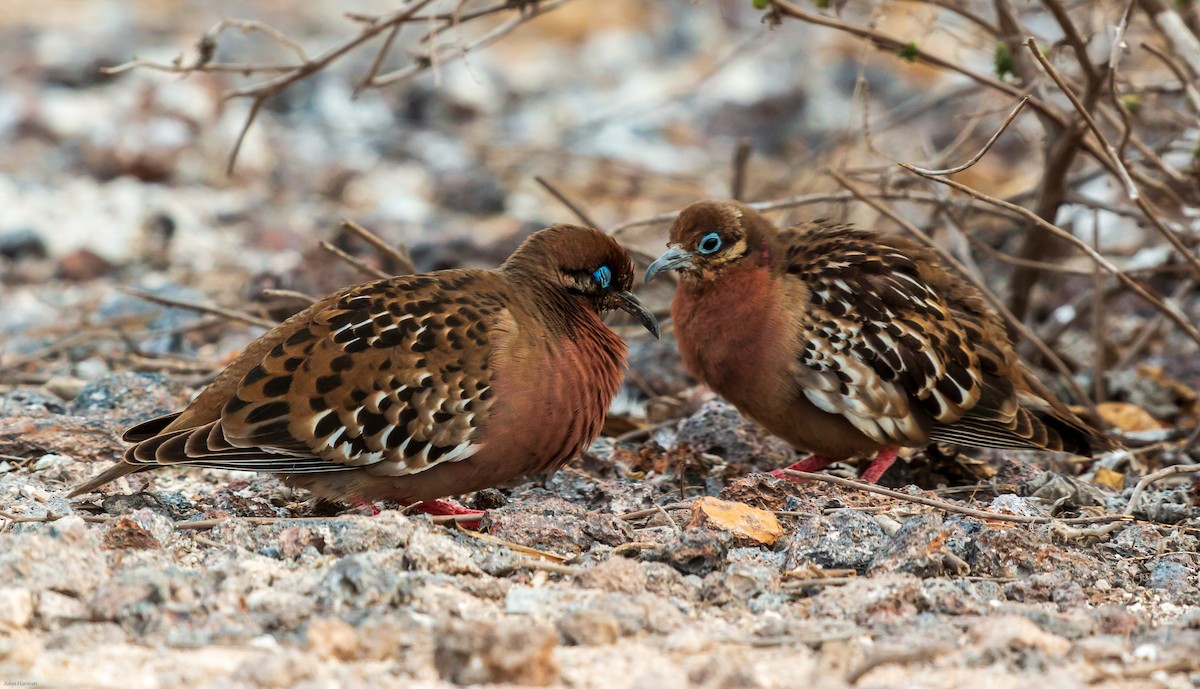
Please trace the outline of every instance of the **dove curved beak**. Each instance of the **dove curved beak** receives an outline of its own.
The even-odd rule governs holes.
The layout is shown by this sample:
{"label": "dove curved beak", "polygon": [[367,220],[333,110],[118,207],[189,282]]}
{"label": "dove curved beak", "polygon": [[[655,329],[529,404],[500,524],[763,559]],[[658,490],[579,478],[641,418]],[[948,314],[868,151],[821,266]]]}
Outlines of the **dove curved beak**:
{"label": "dove curved beak", "polygon": [[632,293],[625,291],[620,291],[615,294],[618,300],[618,308],[634,316],[656,339],[660,339],[660,326],[655,318],[641,303]]}
{"label": "dove curved beak", "polygon": [[671,245],[665,252],[648,267],[645,276],[644,282],[648,283],[658,274],[665,271],[675,270],[690,265],[694,254],[677,245]]}

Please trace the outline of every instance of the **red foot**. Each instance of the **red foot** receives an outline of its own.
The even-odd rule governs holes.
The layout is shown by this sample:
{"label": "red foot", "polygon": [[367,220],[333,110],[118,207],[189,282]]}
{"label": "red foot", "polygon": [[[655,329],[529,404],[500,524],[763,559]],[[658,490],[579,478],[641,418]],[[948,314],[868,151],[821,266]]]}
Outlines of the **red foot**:
{"label": "red foot", "polygon": [[[412,512],[428,514],[433,516],[450,515],[483,515],[485,511],[466,508],[446,501],[436,500],[414,504],[411,508]],[[473,529],[478,528],[480,524],[479,520],[458,521],[461,526]]]}
{"label": "red foot", "polygon": [[[876,457],[861,475],[860,479],[865,482],[876,483],[897,459],[898,453],[898,448],[885,448],[878,453]],[[809,457],[786,468],[792,470],[810,472],[818,471],[833,463],[841,460],[841,458],[832,458],[819,455],[810,455]],[[770,472],[772,476],[798,483],[803,483],[808,480],[783,473],[786,471],[781,469]]]}
{"label": "red foot", "polygon": [[[832,458],[814,454],[785,468],[797,471],[813,472],[818,471],[833,463],[840,461],[841,458]],[[772,476],[797,483],[805,483],[807,479],[786,474],[784,469],[779,469],[769,472]]]}
{"label": "red foot", "polygon": [[898,453],[898,448],[885,448],[879,452],[874,460],[860,476],[861,480],[868,483],[876,483],[892,464],[896,461]]}
{"label": "red foot", "polygon": [[363,512],[368,516],[377,516],[381,511],[379,507],[373,503],[368,501],[359,501],[352,504],[352,509]]}

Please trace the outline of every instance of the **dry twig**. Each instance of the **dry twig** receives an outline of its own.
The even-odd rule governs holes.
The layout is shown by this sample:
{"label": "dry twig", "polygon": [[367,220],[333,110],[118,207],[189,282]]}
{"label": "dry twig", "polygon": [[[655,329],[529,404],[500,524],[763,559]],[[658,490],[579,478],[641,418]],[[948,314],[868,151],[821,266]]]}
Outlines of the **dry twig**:
{"label": "dry twig", "polygon": [[347,219],[342,221],[342,228],[353,233],[368,243],[385,258],[394,263],[398,270],[397,275],[415,274],[417,271],[406,246],[397,247],[393,246],[374,233],[352,220]]}
{"label": "dry twig", "polygon": [[1200,331],[1186,316],[1113,265],[1109,260],[1094,251],[1090,245],[1025,208],[991,196],[960,183],[941,177],[923,174],[908,164],[900,163],[901,167],[913,173],[951,187],[957,190],[985,201],[1014,211],[1025,216],[1037,225],[1076,246],[1106,272],[1114,276],[1133,292],[1160,311],[1196,342],[1200,344]]}
{"label": "dry twig", "polygon": [[1124,511],[1124,515],[1128,516],[1133,514],[1137,507],[1141,497],[1148,486],[1162,479],[1182,474],[1200,473],[1200,465],[1173,465],[1148,474],[1141,478],[1136,486]]}
{"label": "dry twig", "polygon": [[393,277],[381,270],[372,266],[340,249],[327,241],[321,241],[320,246],[322,249],[347,263],[366,275],[374,279],[387,279]]}
{"label": "dry twig", "polygon": [[170,307],[180,308],[222,317],[223,318],[269,329],[275,327],[276,323],[268,319],[258,317],[244,312],[206,304],[199,304],[177,300],[152,294],[131,288],[122,288],[121,291],[138,298],[154,303]]}
{"label": "dry twig", "polygon": [[[309,57],[298,43],[273,27],[257,21],[224,19],[206,33],[197,44],[198,57],[188,64],[181,56],[171,63],[159,63],[136,58],[118,66],[102,69],[101,73],[113,75],[140,68],[185,75],[198,72],[217,73],[236,73],[249,76],[271,74],[276,76],[225,92],[224,99],[248,98],[252,102],[228,159],[226,170],[231,175],[247,134],[267,100],[315,73],[381,35],[385,37],[367,72],[355,87],[355,95],[368,88],[377,88],[410,78],[430,68],[491,44],[523,24],[570,1],[566,0],[533,3],[517,2],[501,2],[463,16],[455,12],[427,15],[418,14],[435,0],[412,0],[407,5],[393,12],[373,17],[355,14],[349,17],[360,24],[359,32],[315,56]],[[511,18],[472,42],[438,46],[412,56],[408,66],[383,74],[378,73],[390,53],[400,29],[408,23],[428,23],[434,27],[428,38],[442,29],[460,25],[467,21],[501,13],[512,13]],[[241,64],[213,62],[220,35],[227,28],[238,28],[263,34],[286,50],[296,54],[298,62],[291,64]]]}
{"label": "dry twig", "polygon": [[950,175],[967,170],[983,158],[1012,122],[1019,114],[1028,102],[1030,97],[1025,95],[1013,108],[996,131],[976,154],[963,164],[945,169],[935,170],[913,167],[928,175]]}
{"label": "dry twig", "polygon": [[933,507],[948,512],[988,520],[1033,524],[1045,524],[1056,522],[1067,524],[1103,524],[1112,522],[1132,520],[1128,515],[1106,515],[1094,517],[1082,517],[1062,519],[1048,516],[1022,515],[1008,514],[965,507],[945,501],[901,492],[881,487],[873,484],[826,474],[783,469],[784,474],[810,480],[814,480],[881,495],[907,502]]}

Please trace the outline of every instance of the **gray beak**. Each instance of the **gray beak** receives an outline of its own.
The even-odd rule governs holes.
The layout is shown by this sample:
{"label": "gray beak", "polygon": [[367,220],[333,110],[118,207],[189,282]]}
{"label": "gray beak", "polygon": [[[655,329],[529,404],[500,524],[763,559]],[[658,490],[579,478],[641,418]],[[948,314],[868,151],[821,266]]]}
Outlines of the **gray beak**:
{"label": "gray beak", "polygon": [[625,291],[615,292],[615,295],[619,301],[618,308],[634,316],[656,339],[660,339],[660,326],[655,318],[641,303],[632,293]]}
{"label": "gray beak", "polygon": [[677,245],[670,245],[666,251],[647,268],[644,281],[648,283],[658,274],[665,271],[675,270],[685,266],[690,266],[693,258],[692,252],[688,251]]}

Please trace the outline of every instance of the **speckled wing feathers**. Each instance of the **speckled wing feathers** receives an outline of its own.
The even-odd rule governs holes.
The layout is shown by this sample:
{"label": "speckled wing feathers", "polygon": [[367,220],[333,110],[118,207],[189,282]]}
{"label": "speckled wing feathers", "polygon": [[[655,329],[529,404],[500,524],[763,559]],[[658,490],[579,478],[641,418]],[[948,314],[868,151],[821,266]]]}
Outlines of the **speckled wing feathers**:
{"label": "speckled wing feathers", "polygon": [[492,402],[490,356],[494,345],[514,326],[503,305],[498,278],[478,271],[449,271],[436,276],[410,276],[360,285],[327,298],[239,378],[217,419],[203,425],[162,434],[143,441],[129,451],[128,461],[144,464],[183,464],[286,473],[341,471],[362,467],[374,475],[401,476],[471,456],[478,446],[472,441]]}
{"label": "speckled wing feathers", "polygon": [[974,287],[944,269],[931,251],[903,238],[880,236],[850,227],[816,221],[782,232],[787,272],[801,280],[797,295],[808,302],[798,313],[800,338],[799,377],[804,394],[822,410],[843,415],[862,432],[882,444],[914,445],[933,440],[977,447],[1044,449],[1085,453],[1113,445],[1067,410],[1034,380],[1016,356],[998,318]]}
{"label": "speckled wing feathers", "polygon": [[908,254],[878,241],[872,234],[845,226],[814,223],[781,233],[787,273],[798,279],[791,283],[792,298],[808,302],[797,311],[800,346],[798,375],[805,395],[822,410],[843,415],[870,438],[885,444],[912,444],[926,440],[933,422],[952,423],[978,402],[983,391],[979,359],[972,348],[964,346],[968,336],[954,319],[948,306],[921,276],[916,262]]}

